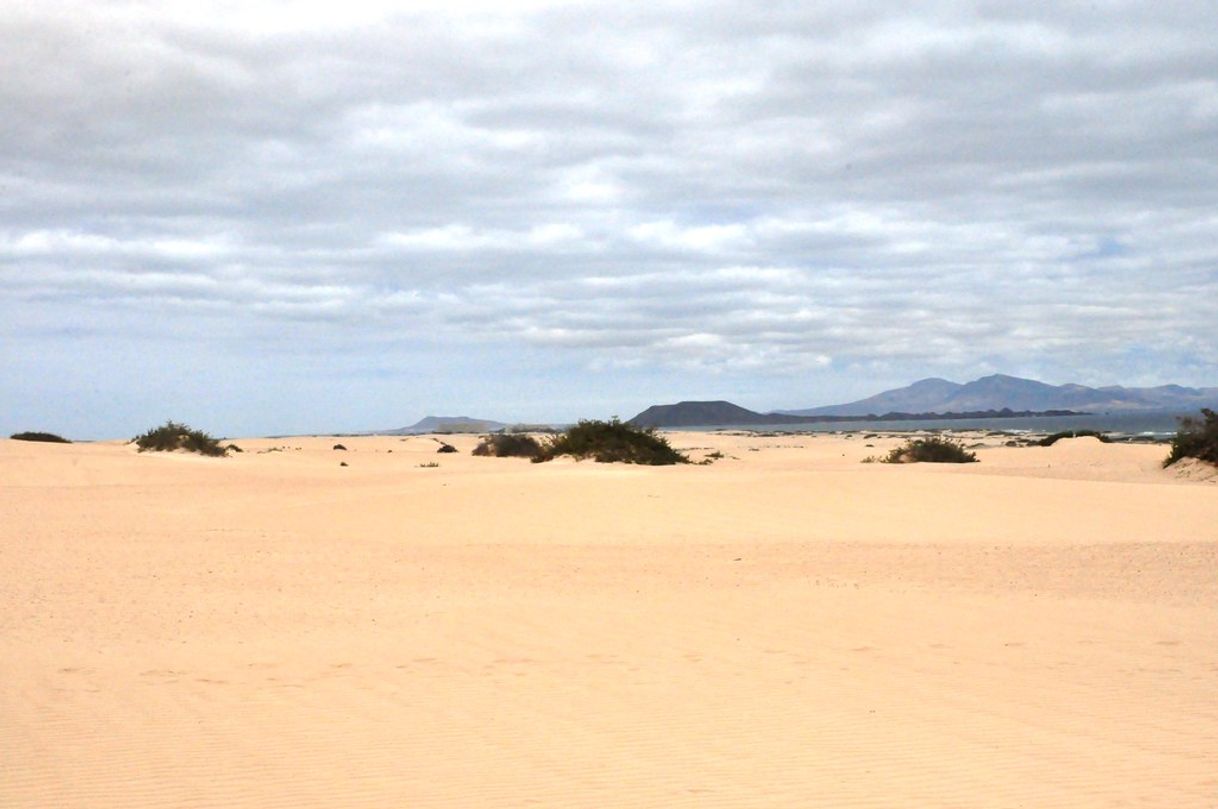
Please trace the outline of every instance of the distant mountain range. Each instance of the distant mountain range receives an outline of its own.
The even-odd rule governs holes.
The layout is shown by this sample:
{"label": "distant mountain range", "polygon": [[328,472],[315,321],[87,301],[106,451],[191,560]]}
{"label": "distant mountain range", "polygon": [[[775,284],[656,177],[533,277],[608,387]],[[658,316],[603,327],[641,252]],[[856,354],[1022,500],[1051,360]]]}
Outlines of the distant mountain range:
{"label": "distant mountain range", "polygon": [[[787,425],[829,420],[901,420],[1003,417],[1039,415],[1068,415],[1074,413],[1195,412],[1202,407],[1218,407],[1218,387],[1194,388],[1172,385],[1144,388],[1113,386],[1095,388],[1074,384],[1056,386],[1030,379],[998,374],[961,384],[938,378],[930,378],[853,402],[804,409],[755,412],[726,401],[686,401],[675,404],[651,406],[627,422],[642,427],[673,427]],[[487,433],[526,426],[464,416],[428,416],[411,426],[381,431],[375,434],[402,435],[433,433]],[[531,429],[546,429],[550,425],[532,425]]]}
{"label": "distant mountain range", "polygon": [[961,384],[938,378],[923,379],[906,387],[887,391],[850,403],[805,409],[777,411],[783,414],[805,416],[857,416],[892,412],[939,413],[997,409],[1027,410],[1040,411],[1058,409],[1094,412],[1184,412],[1218,404],[1218,387],[1194,388],[1172,385],[1144,388],[1113,386],[1095,388],[1074,384],[1056,386],[1033,380],[997,374]]}
{"label": "distant mountain range", "polygon": [[798,410],[783,410],[766,413],[755,412],[726,401],[686,401],[671,405],[651,406],[628,421],[640,427],[667,427],[785,425],[818,421],[901,420],[1069,415],[1084,412],[1190,412],[1206,406],[1218,406],[1218,388],[1190,388],[1174,385],[1146,388],[1105,387],[1097,388],[1071,384],[1058,386],[1005,375],[993,375],[963,384],[936,378],[927,379],[851,403]]}
{"label": "distant mountain range", "polygon": [[508,424],[492,420],[471,418],[466,416],[427,416],[411,426],[388,430],[380,431],[376,434],[389,435],[403,435],[437,433],[485,433],[499,431],[509,426]]}

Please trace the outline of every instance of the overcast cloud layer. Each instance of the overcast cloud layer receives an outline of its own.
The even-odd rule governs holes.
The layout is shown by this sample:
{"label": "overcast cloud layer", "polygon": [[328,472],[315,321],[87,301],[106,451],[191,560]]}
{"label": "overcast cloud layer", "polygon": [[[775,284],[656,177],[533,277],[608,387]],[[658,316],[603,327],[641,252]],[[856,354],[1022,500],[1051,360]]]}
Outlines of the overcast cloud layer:
{"label": "overcast cloud layer", "polygon": [[531,421],[622,414],[680,398],[730,398],[752,408],[805,407],[853,399],[934,374],[962,381],[996,371],[1091,384],[1218,384],[1218,11],[1214,3],[926,3],[777,3],[526,4],[430,3],[402,12],[389,3],[0,3],[0,429],[55,429],[80,436],[126,436],[170,416],[227,434],[397,427],[431,412]]}

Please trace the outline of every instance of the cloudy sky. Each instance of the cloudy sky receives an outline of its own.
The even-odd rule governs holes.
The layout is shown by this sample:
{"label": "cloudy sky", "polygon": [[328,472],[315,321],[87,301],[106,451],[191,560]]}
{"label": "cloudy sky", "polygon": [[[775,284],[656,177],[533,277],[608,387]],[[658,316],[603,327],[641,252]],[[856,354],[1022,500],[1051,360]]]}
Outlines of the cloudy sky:
{"label": "cloudy sky", "polygon": [[429,413],[530,421],[631,415],[652,403],[723,397],[760,410],[840,403],[932,375],[962,381],[999,371],[1057,382],[1218,385],[1218,4],[1204,2],[630,3],[97,2],[0,0],[0,430],[49,429],[75,437],[126,437],[170,417],[224,435],[404,426]]}

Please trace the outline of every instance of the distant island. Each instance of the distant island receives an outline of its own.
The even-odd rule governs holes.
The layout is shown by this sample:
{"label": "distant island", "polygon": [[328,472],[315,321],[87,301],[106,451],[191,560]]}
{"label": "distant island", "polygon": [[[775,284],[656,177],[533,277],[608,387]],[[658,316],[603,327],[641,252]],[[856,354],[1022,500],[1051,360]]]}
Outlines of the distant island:
{"label": "distant island", "polygon": [[1038,411],[1016,411],[1009,408],[968,411],[926,412],[915,413],[894,411],[878,414],[852,415],[796,415],[788,413],[762,413],[750,410],[726,401],[686,401],[675,404],[651,406],[627,421],[632,426],[654,428],[744,426],[780,426],[832,422],[850,423],[855,422],[939,420],[1088,415],[1083,412],[1061,409]]}
{"label": "distant island", "polygon": [[386,435],[407,435],[437,433],[485,433],[494,432],[506,429],[509,425],[505,423],[488,419],[473,418],[466,416],[427,416],[410,426],[386,430],[376,431],[375,434]]}

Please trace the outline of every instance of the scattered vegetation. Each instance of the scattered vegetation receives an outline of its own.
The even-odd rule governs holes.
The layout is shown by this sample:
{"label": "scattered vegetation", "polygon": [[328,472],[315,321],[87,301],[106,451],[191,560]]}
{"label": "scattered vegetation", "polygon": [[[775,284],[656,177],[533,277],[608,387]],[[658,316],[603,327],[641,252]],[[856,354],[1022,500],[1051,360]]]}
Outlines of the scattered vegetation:
{"label": "scattered vegetation", "polygon": [[418,464],[418,468],[437,468],[441,465],[437,462],[432,461],[420,464]]}
{"label": "scattered vegetation", "polygon": [[505,433],[541,433],[553,435],[561,432],[556,428],[547,424],[525,424],[512,424],[502,430]]}
{"label": "scattered vegetation", "polygon": [[228,450],[213,437],[201,431],[192,429],[185,425],[168,420],[164,425],[149,430],[133,439],[140,451],[168,451],[183,450],[208,456],[219,457],[225,456]]}
{"label": "scattered vegetation", "polygon": [[30,432],[19,432],[11,435],[10,438],[14,440],[36,442],[59,443],[63,443],[67,444],[72,442],[58,435],[45,432]]}
{"label": "scattered vegetation", "polygon": [[549,461],[561,455],[568,455],[578,459],[591,458],[598,462],[617,462],[648,465],[665,465],[689,463],[689,459],[671,447],[667,441],[649,428],[637,428],[614,418],[608,421],[583,420],[548,441],[533,460],[537,462]]}
{"label": "scattered vegetation", "polygon": [[509,457],[521,457],[534,458],[542,453],[542,445],[536,439],[529,435],[521,433],[496,433],[483,438],[481,442],[473,449],[472,454],[476,456]]}
{"label": "scattered vegetation", "polygon": [[1037,446],[1047,447],[1051,446],[1061,439],[1081,437],[1093,437],[1104,443],[1110,443],[1111,439],[1106,434],[1093,430],[1079,430],[1061,431],[1043,438],[1036,442]]}
{"label": "scattered vegetation", "polygon": [[1195,458],[1218,466],[1218,413],[1208,408],[1201,408],[1202,418],[1187,417],[1182,419],[1176,435],[1171,442],[1169,456],[1162,462],[1165,468],[1185,458]]}
{"label": "scattered vegetation", "polygon": [[978,461],[975,453],[969,451],[959,442],[936,435],[924,438],[908,439],[904,445],[894,448],[885,456],[878,458],[874,456],[863,459],[865,463],[877,462],[894,464],[926,462],[931,463],[969,463]]}

